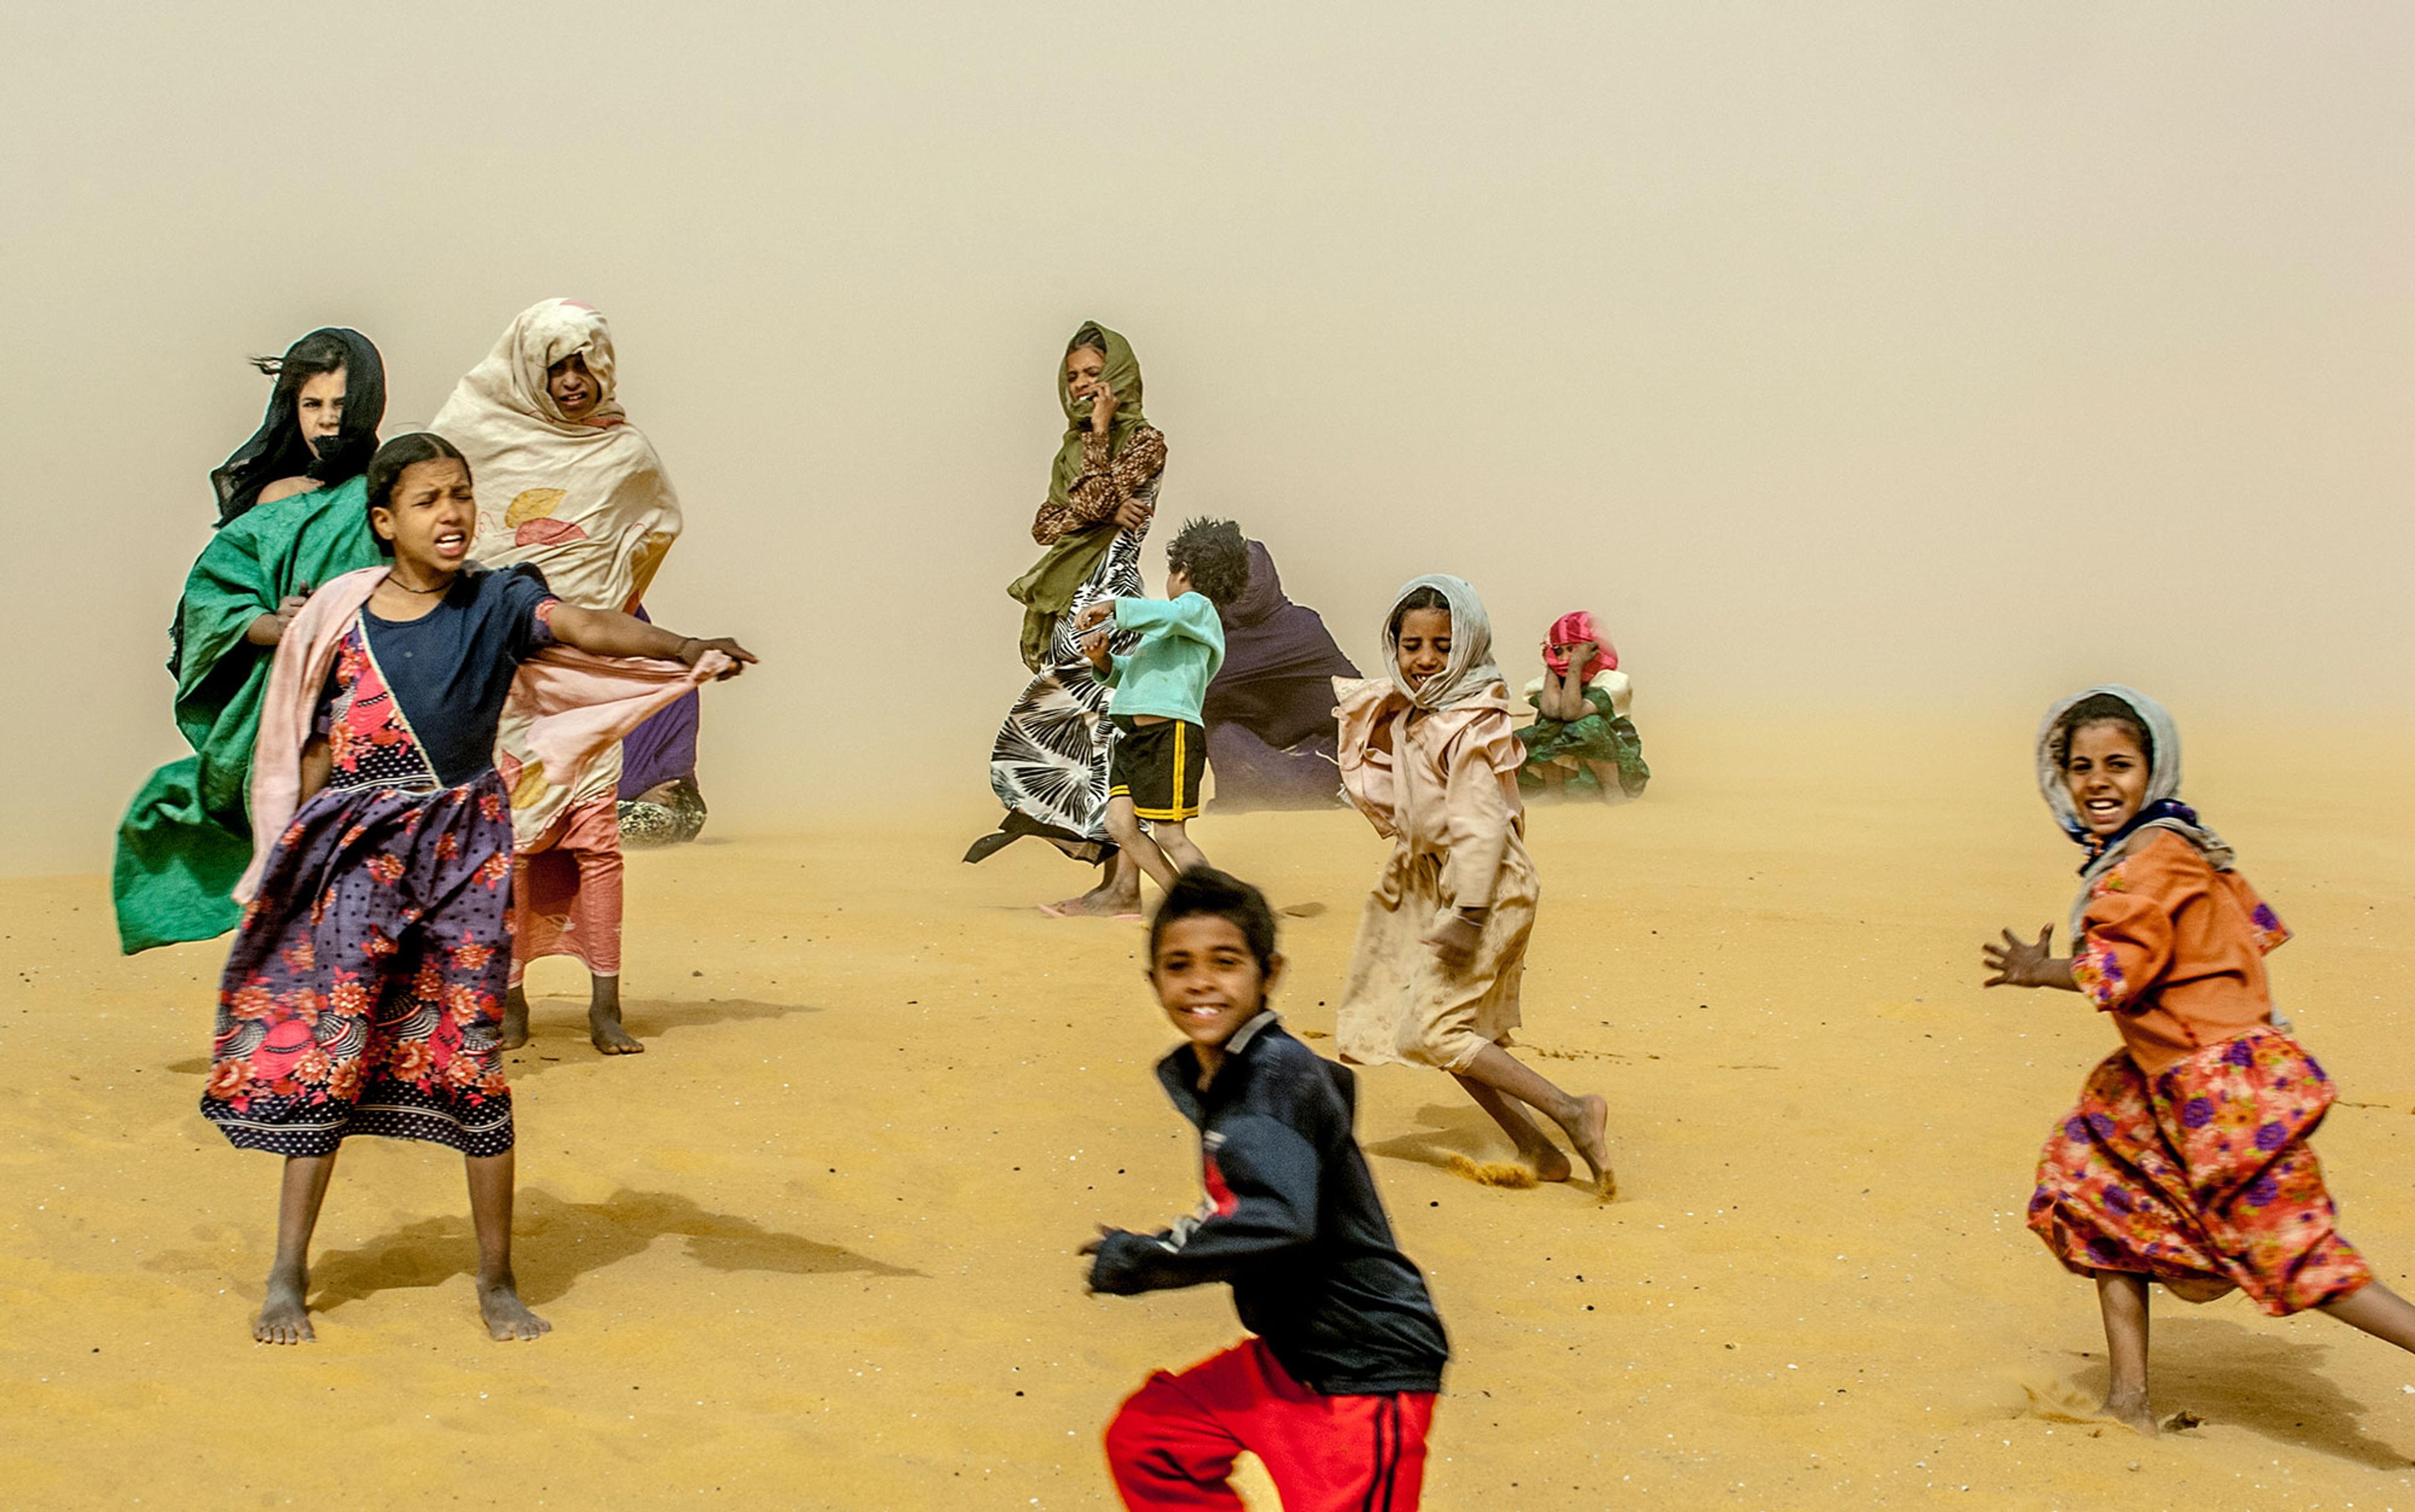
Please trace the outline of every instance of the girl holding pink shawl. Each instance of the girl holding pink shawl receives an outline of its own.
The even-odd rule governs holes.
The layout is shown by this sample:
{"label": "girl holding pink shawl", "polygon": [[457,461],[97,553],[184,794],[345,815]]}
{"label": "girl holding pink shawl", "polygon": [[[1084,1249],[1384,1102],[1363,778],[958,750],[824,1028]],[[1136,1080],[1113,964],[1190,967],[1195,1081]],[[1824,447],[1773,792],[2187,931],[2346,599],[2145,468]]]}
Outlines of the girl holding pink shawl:
{"label": "girl holding pink shawl", "polygon": [[1619,668],[1618,651],[1589,613],[1579,609],[1555,620],[1541,649],[1546,673],[1529,681],[1524,690],[1527,702],[1538,711],[1538,718],[1517,733],[1526,754],[1518,779],[1524,792],[1588,793],[1605,800],[1619,792],[1629,798],[1641,796],[1650,777],[1639,737],[1628,714],[1632,700],[1631,681]]}
{"label": "girl holding pink shawl", "polygon": [[[482,484],[474,558],[488,566],[533,565],[563,602],[587,610],[634,612],[682,525],[682,511],[657,455],[616,401],[614,347],[603,315],[582,303],[549,298],[519,313],[487,358],[464,377],[433,423],[433,428],[461,449]],[[515,946],[503,1040],[505,1049],[526,1042],[528,1007],[522,983],[527,963],[557,952],[577,957],[591,973],[590,1040],[604,1054],[634,1054],[644,1048],[621,1024],[622,856],[617,799],[623,757],[616,742],[559,782],[532,758],[527,717],[507,708],[501,726],[498,763],[511,794],[519,870],[514,888]]]}
{"label": "girl holding pink shawl", "polygon": [[279,641],[264,694],[250,798],[258,849],[234,895],[247,906],[222,980],[212,1066],[201,1110],[237,1146],[284,1154],[278,1252],[254,1339],[288,1344],[313,1339],[306,1303],[308,1246],[340,1144],[352,1133],[436,1141],[464,1153],[480,1257],[477,1280],[482,1316],[495,1340],[533,1340],[548,1327],[518,1298],[509,1250],[515,1136],[511,1095],[498,1059],[501,1008],[510,965],[511,807],[494,759],[496,726],[508,699],[527,714],[532,759],[565,776],[668,700],[754,658],[733,641],[686,639],[627,617],[563,605],[532,569],[484,570],[466,560],[475,514],[469,468],[442,438],[419,432],[381,446],[366,472],[367,517],[393,564],[343,574],[309,598]]}

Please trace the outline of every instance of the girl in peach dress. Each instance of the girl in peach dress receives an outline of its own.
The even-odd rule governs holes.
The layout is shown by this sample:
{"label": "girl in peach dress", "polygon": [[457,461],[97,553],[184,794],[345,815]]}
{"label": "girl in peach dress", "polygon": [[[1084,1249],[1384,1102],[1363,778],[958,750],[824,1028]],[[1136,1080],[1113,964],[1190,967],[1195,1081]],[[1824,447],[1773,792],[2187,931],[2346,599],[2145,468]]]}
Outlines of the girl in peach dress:
{"label": "girl in peach dress", "polygon": [[1342,1058],[1366,1065],[1402,1061],[1448,1070],[1510,1138],[1523,1161],[1540,1180],[1565,1180],[1570,1164],[1518,1104],[1534,1108],[1560,1130],[1590,1169],[1597,1190],[1606,1198],[1615,1190],[1606,1146],[1606,1103],[1598,1096],[1570,1096],[1516,1059],[1505,1047],[1520,1021],[1519,984],[1539,892],[1536,871],[1522,843],[1522,812],[1516,780],[1522,757],[1505,682],[1492,659],[1490,621],[1472,587],[1454,576],[1432,576],[1412,580],[1397,596],[1384,626],[1386,678],[1336,681],[1342,782],[1354,803],[1394,846],[1365,907],[1336,1027]]}

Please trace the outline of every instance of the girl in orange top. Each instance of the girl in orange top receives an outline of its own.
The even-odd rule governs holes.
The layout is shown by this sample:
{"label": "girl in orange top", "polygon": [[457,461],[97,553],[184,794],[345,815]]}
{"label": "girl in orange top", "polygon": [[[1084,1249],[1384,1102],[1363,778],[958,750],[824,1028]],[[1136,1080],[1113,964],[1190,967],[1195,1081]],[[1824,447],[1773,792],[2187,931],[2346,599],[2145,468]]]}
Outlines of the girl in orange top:
{"label": "girl in orange top", "polygon": [[2415,1352],[2415,1308],[2382,1285],[2336,1228],[2335,1211],[2308,1141],[2336,1096],[2329,1077],[2274,1017],[2262,957],[2290,935],[2233,866],[2233,851],[2178,800],[2181,746],[2168,711],[2147,696],[2108,684],[2057,705],[2040,728],[2040,786],[2062,826],[2089,852],[2071,921],[2074,955],[2050,957],[2051,925],[2032,944],[2011,935],[1983,948],[1988,985],[2044,986],[2079,992],[2112,1017],[2124,1046],[2098,1066],[2042,1154],[2028,1222],[2068,1269],[2095,1279],[2112,1366],[2106,1412],[2150,1435],[2156,1430],[2147,1391],[2148,1281],[2154,1279],[2186,1301],[2205,1302],[2238,1288],[2273,1316],[2313,1308]]}

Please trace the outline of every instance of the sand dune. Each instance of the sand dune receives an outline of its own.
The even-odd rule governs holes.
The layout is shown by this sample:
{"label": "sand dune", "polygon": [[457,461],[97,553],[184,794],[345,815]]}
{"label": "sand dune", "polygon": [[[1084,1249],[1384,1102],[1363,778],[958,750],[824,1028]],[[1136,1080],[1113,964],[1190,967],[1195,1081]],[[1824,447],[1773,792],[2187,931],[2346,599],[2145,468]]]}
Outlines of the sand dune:
{"label": "sand dune", "polygon": [[[628,985],[645,1057],[608,1063],[584,1045],[568,972],[540,973],[540,1037],[514,1060],[522,1133],[518,1257],[527,1296],[558,1328],[535,1346],[489,1344],[475,1325],[458,1158],[369,1140],[347,1150],[319,1237],[316,1347],[256,1348],[245,1332],[271,1246],[275,1161],[231,1152],[195,1114],[218,947],[116,958],[99,878],[0,882],[0,1040],[18,1092],[0,1112],[9,1215],[0,1482],[7,1505],[1110,1506],[1097,1431],[1148,1369],[1198,1358],[1238,1333],[1221,1290],[1133,1300],[1085,1298],[1072,1250],[1098,1220],[1142,1225],[1192,1201],[1191,1141],[1146,1072],[1168,1036],[1140,987],[1137,929],[1047,921],[1025,906],[1072,887],[1073,869],[1033,846],[971,869],[952,859],[992,816],[969,797],[960,807],[633,857]],[[2415,1361],[2320,1318],[2271,1322],[2236,1298],[2196,1310],[2157,1298],[2158,1404],[2206,1425],[2153,1443],[2082,1420],[2104,1372],[2092,1299],[2020,1226],[2035,1145],[2112,1038],[2069,996],[1974,990],[1981,936],[2061,916],[2073,859],[2026,788],[2025,720],[1993,728],[1645,726],[1659,781],[1642,803],[1534,816],[1546,902],[1528,981],[1526,1045],[1556,1079],[1610,1096],[1623,1200],[1598,1207],[1573,1188],[1495,1190],[1450,1173],[1451,1157],[1497,1154],[1479,1115],[1438,1076],[1393,1068],[1365,1078],[1360,1131],[1409,1252],[1430,1272],[1458,1352],[1435,1429],[1432,1507],[2415,1505]],[[2354,1236],[2394,1285],[2415,1265],[2415,1063],[2408,1059],[2408,741],[2327,732],[2322,751],[2193,730],[2191,790],[2301,937],[2274,960],[2283,1002],[2345,1089],[2319,1144]],[[1323,1031],[1378,841],[1340,813],[1207,818],[1196,831],[1216,861],[1325,914],[1286,923],[1295,1027]]]}

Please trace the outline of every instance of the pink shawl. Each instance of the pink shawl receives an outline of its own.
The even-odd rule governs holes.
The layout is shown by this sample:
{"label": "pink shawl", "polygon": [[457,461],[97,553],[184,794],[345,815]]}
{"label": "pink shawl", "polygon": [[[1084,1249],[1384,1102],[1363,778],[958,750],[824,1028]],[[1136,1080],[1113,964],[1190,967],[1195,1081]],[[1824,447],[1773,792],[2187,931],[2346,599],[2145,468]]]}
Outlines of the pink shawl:
{"label": "pink shawl", "polygon": [[1600,632],[1588,611],[1577,610],[1562,616],[1552,623],[1543,646],[1542,660],[1552,674],[1564,677],[1568,673],[1568,658],[1565,652],[1558,652],[1552,648],[1590,641],[1598,649],[1579,676],[1580,684],[1587,683],[1598,671],[1618,669],[1619,664],[1616,650],[1606,634]]}
{"label": "pink shawl", "polygon": [[[250,814],[254,837],[253,861],[232,894],[238,903],[253,900],[271,848],[281,839],[300,806],[301,765],[317,699],[352,622],[391,569],[380,565],[344,574],[316,591],[288,627],[277,649],[263,697],[250,783]],[[716,651],[706,653],[693,668],[674,661],[609,658],[557,645],[521,664],[510,699],[534,711],[531,746],[551,780],[563,783],[597,751],[617,741],[652,713],[728,667],[728,659]]]}

